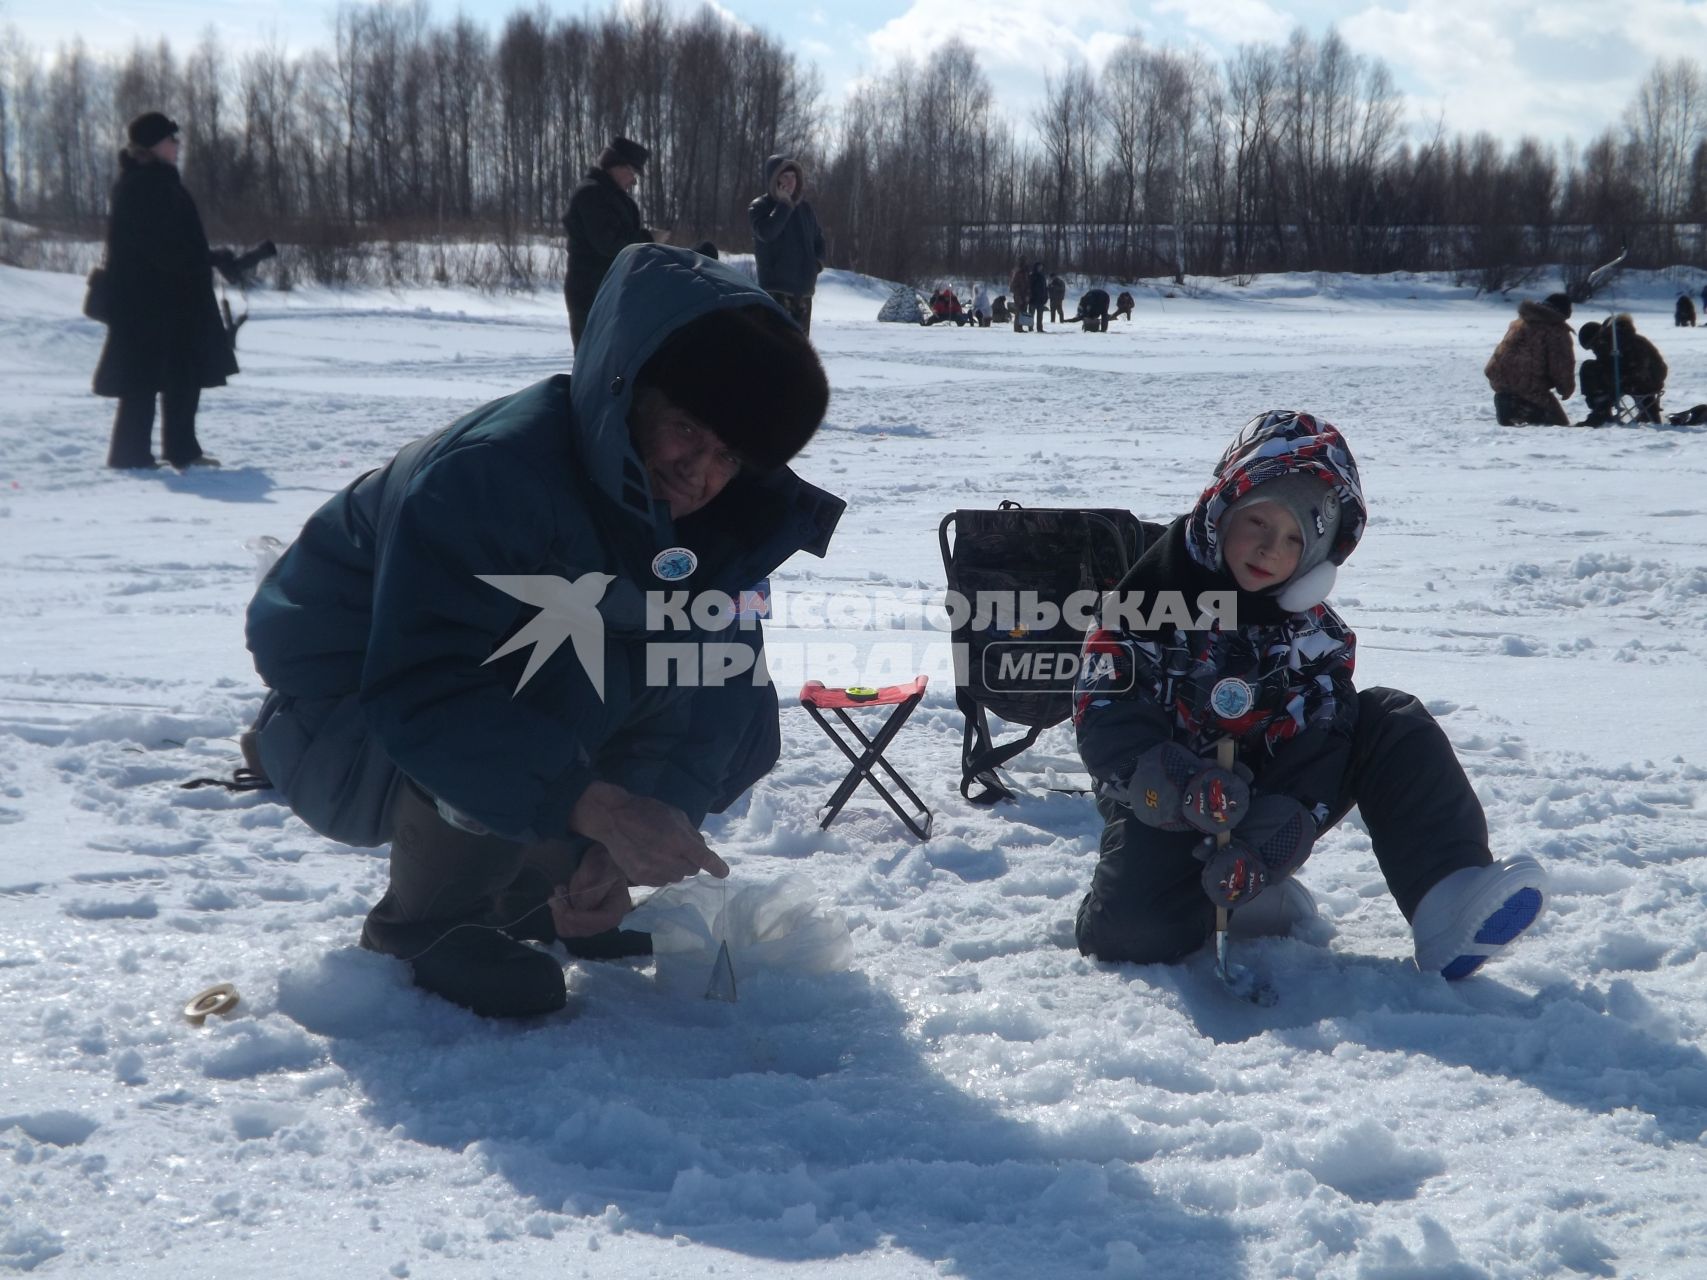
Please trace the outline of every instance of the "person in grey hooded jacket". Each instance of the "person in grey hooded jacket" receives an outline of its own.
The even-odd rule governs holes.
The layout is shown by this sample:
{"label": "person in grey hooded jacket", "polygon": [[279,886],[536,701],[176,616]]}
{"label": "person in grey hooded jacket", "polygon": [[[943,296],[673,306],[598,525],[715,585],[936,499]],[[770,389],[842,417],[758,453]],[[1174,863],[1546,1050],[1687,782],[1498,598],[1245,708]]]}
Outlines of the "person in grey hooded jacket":
{"label": "person in grey hooded jacket", "polygon": [[390,888],[366,919],[363,945],[409,961],[416,984],[487,1016],[522,1016],[560,1009],[566,996],[561,962],[526,942],[565,939],[576,954],[633,953],[648,940],[615,928],[630,906],[628,888],[728,871],[697,828],[775,765],[780,742],[776,696],[762,672],[763,632],[701,610],[670,609],[666,598],[736,597],[799,549],[823,555],[844,503],[800,480],[786,465],[821,423],[829,388],[810,344],[777,304],[730,268],[688,250],[634,245],[619,254],[595,301],[572,378],[557,376],[480,408],[403,450],[323,505],[264,579],[247,613],[247,643],[269,692],[244,751],[313,830],[350,844],[391,844]]}
{"label": "person in grey hooded jacket", "polygon": [[805,199],[805,174],[796,159],[778,153],[766,159],[762,172],[767,191],[752,202],[748,212],[753,234],[758,283],[798,322],[804,332],[810,332],[811,310],[817,275],[823,268],[826,251],[822,230],[810,202]]}

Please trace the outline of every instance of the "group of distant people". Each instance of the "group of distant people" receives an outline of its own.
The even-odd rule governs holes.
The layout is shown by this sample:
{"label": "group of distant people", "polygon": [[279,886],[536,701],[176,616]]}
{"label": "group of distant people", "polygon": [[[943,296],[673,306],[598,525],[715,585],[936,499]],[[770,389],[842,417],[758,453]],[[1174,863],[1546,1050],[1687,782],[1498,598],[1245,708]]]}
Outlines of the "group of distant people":
{"label": "group of distant people", "polygon": [[931,294],[921,324],[927,326],[943,323],[982,327],[1012,323],[1015,332],[1045,332],[1045,311],[1055,323],[1081,323],[1085,332],[1106,332],[1111,318],[1117,315],[1130,321],[1136,303],[1131,292],[1123,291],[1111,302],[1109,291],[1094,287],[1080,296],[1077,312],[1068,317],[1064,311],[1067,283],[1058,275],[1046,275],[1040,262],[1017,265],[1010,280],[1009,293],[992,298],[983,282],[974,286],[969,310],[950,284],[944,284]]}
{"label": "group of distant people", "polygon": [[[1571,399],[1579,384],[1589,412],[1579,425],[1597,427],[1613,421],[1622,397],[1631,399],[1638,422],[1659,423],[1668,367],[1654,344],[1637,332],[1632,316],[1621,312],[1605,322],[1585,322],[1574,335],[1575,344],[1590,355],[1577,367],[1573,348],[1572,301],[1566,293],[1553,293],[1539,303],[1525,300],[1483,370],[1493,392],[1496,417],[1501,425],[1573,425],[1561,401]],[[1681,320],[1687,295],[1679,303],[1679,324]]]}

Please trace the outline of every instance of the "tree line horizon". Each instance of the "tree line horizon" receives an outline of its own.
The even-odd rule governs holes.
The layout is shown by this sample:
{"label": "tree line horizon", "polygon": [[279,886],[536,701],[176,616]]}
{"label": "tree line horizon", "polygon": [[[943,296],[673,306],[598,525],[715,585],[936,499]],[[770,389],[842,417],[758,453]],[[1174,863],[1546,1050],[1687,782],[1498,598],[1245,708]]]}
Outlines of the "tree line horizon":
{"label": "tree line horizon", "polygon": [[[760,163],[776,151],[797,156],[828,241],[829,265],[912,283],[978,275],[1002,280],[1018,261],[1109,279],[1249,276],[1272,271],[1452,271],[1499,291],[1559,263],[1572,283],[1626,247],[1628,266],[1666,267],[1707,258],[1707,71],[1687,58],[1656,61],[1618,122],[1580,146],[1433,130],[1412,139],[1386,64],[1352,52],[1331,26],[1319,39],[1299,26],[1285,43],[1247,45],[1220,61],[1127,37],[1096,75],[1080,61],[1049,77],[1027,133],[1007,114],[972,48],[955,37],[917,61],[903,58],[831,107],[816,69],[763,30],[736,25],[711,8],[674,16],[657,0],[580,17],[517,9],[495,34],[464,16],[435,23],[424,0],[343,1],[330,18],[330,44],[293,55],[274,45],[231,57],[211,30],[183,57],[164,39],[121,55],[92,55],[79,38],[46,58],[9,30],[0,39],[0,214],[63,234],[89,236],[103,227],[125,121],[147,109],[163,110],[183,125],[185,181],[216,238],[270,238],[299,248],[297,271],[328,282],[372,276],[376,242],[394,246],[380,274],[401,279],[422,268],[400,243],[493,241],[501,250],[475,283],[530,286],[561,265],[561,252],[533,252],[559,232],[570,191],[612,135],[632,136],[653,152],[636,193],[649,224],[672,228],[674,243],[750,247],[745,207],[760,190]],[[447,278],[443,255],[426,272]]]}

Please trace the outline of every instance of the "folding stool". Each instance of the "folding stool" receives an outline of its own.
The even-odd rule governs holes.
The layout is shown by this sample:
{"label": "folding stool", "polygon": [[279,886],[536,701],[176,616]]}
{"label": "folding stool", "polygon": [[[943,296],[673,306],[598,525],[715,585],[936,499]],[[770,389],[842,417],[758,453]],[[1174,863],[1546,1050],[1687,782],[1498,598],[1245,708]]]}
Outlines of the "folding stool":
{"label": "folding stool", "polygon": [[[810,681],[801,689],[800,702],[852,763],[852,768],[833,793],[824,810],[821,828],[826,830],[862,781],[868,782],[915,837],[928,841],[934,816],[912,788],[883,756],[919,702],[927,686],[927,676],[921,675],[911,684],[878,688],[829,688],[818,681]],[[883,706],[894,707],[874,736],[869,738],[848,712],[853,710]],[[872,770],[879,768],[913,805],[923,820],[906,810]],[[832,712],[863,749],[856,752],[823,712]]]}

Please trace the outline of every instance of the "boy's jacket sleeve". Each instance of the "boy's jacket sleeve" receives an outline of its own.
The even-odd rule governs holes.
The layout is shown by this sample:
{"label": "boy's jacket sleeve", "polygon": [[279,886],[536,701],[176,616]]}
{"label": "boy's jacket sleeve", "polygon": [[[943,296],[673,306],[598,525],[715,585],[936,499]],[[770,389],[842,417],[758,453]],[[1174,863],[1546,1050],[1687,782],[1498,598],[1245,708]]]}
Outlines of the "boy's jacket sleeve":
{"label": "boy's jacket sleeve", "polygon": [[1171,718],[1149,693],[1149,665],[1131,642],[1117,639],[1105,629],[1094,633],[1086,642],[1086,652],[1099,651],[1113,661],[1096,668],[1097,674],[1082,678],[1075,692],[1074,720],[1079,752],[1099,794],[1110,793],[1119,801],[1140,757],[1176,738]]}
{"label": "boy's jacket sleeve", "polygon": [[1320,694],[1312,702],[1312,715],[1301,731],[1275,744],[1266,761],[1250,761],[1257,776],[1253,794],[1282,794],[1297,800],[1314,817],[1319,828],[1341,796],[1350,764],[1358,707],[1353,675],[1355,664],[1355,634],[1346,629],[1341,644],[1303,669],[1302,679],[1314,683]]}

